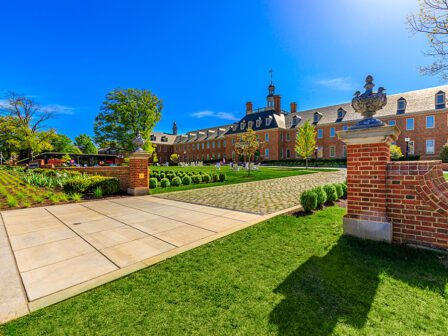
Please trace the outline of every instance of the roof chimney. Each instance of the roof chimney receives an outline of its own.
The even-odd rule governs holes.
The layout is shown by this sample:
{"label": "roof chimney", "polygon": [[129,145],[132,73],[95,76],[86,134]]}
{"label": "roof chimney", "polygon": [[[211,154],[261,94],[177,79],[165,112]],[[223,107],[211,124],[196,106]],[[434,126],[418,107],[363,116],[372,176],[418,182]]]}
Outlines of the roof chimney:
{"label": "roof chimney", "polygon": [[296,113],[297,111],[297,103],[295,102],[291,102],[290,105],[290,113]]}
{"label": "roof chimney", "polygon": [[281,96],[279,95],[274,95],[274,109],[276,114],[280,115],[281,113]]}
{"label": "roof chimney", "polygon": [[251,102],[246,102],[246,115],[251,114],[253,110],[253,103]]}

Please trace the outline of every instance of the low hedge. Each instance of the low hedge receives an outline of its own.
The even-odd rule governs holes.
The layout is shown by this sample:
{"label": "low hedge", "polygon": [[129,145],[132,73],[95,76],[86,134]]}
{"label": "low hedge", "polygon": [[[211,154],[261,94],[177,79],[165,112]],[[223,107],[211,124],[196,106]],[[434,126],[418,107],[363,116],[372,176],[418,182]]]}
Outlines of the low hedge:
{"label": "low hedge", "polygon": [[120,183],[118,179],[114,177],[96,176],[78,176],[80,177],[75,177],[66,182],[63,187],[64,192],[69,193],[80,193],[82,194],[93,193],[96,188],[101,188],[103,195],[106,195],[118,193],[120,190]]}
{"label": "low hedge", "polygon": [[165,188],[170,186],[170,182],[168,178],[164,178],[160,181],[161,182],[160,185],[162,188]]}
{"label": "low hedge", "polygon": [[306,212],[310,212],[312,210],[316,209],[318,205],[318,198],[317,194],[313,191],[311,190],[307,190],[301,194],[300,201],[302,206]]}
{"label": "low hedge", "polygon": [[149,182],[151,190],[152,189],[157,188],[158,184],[158,180],[155,178],[150,178]]}
{"label": "low hedge", "polygon": [[[333,158],[323,159],[325,158],[317,159],[308,159],[308,166],[319,167],[345,167],[347,164],[347,158]],[[287,166],[306,166],[306,160],[302,159],[292,159],[290,160],[275,160],[263,161],[262,163],[266,165]]]}
{"label": "low hedge", "polygon": [[328,202],[333,202],[338,200],[338,199],[346,197],[347,193],[347,185],[344,183],[333,183],[335,184],[330,184],[313,188],[314,189],[307,190],[302,193],[300,197],[300,202],[305,212],[309,212]]}

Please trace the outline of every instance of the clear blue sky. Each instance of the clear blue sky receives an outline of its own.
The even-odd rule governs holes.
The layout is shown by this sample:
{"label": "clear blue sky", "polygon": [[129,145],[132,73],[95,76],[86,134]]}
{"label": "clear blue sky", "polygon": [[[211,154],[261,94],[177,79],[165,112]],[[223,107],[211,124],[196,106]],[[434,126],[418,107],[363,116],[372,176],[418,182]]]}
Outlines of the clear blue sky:
{"label": "clear blue sky", "polygon": [[129,0],[17,1],[2,2],[0,69],[0,94],[10,90],[33,96],[41,103],[59,111],[58,117],[48,125],[72,137],[80,133],[93,133],[93,120],[106,93],[113,88],[148,88],[164,100],[163,118],[155,129],[168,132],[174,119],[181,131],[230,123],[232,118],[244,115],[245,101],[253,101],[255,107],[264,106],[269,67],[274,69],[274,81],[282,98],[283,107],[287,108],[290,101],[297,101],[300,110],[348,101],[355,90],[361,89],[366,75],[372,73],[378,86],[385,86],[389,93],[418,89],[442,84],[437,78],[419,76],[418,67],[431,61],[422,54],[426,44],[423,36],[412,36],[405,24],[406,15],[417,9],[417,0],[273,0],[267,1],[209,0],[133,1]]}

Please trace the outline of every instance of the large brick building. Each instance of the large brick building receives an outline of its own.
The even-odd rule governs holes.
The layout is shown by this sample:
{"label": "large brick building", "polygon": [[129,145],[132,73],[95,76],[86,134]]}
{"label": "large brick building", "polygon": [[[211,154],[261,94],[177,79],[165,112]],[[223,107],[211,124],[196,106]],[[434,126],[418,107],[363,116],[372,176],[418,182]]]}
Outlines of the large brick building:
{"label": "large brick building", "polygon": [[[271,83],[268,88],[267,102],[265,107],[254,109],[251,102],[246,103],[246,115],[236,123],[191,131],[185,134],[178,135],[175,123],[171,134],[156,132],[152,134],[151,139],[153,143],[157,145],[157,154],[160,162],[168,161],[171,153],[177,153],[182,161],[188,162],[195,161],[202,161],[235,160],[234,144],[240,134],[250,127],[256,132],[259,138],[263,143],[260,153],[260,160],[285,160],[297,158],[294,148],[297,129],[308,120],[317,128],[317,145],[315,155],[319,158],[341,158],[346,156],[346,147],[336,136],[337,131],[344,129],[360,120],[361,116],[354,111],[350,103],[346,103],[303,111],[297,111],[297,106],[295,102],[290,103],[289,111],[282,109],[281,96],[275,93],[275,86]],[[446,106],[446,93],[448,89],[448,85],[387,96],[388,104],[377,113],[377,117],[386,123],[391,125],[395,124],[402,130],[396,144],[402,148],[403,154],[408,150],[409,155],[420,155],[422,159],[433,159],[438,158],[441,148],[448,141],[448,110]]]}

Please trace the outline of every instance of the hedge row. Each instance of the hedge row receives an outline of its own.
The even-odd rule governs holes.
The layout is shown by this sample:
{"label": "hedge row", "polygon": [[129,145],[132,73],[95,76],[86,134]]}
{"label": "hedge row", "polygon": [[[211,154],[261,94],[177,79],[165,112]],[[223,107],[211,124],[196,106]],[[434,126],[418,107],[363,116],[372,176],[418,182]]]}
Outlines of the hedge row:
{"label": "hedge row", "polygon": [[300,199],[301,204],[305,211],[309,212],[328,202],[334,202],[341,198],[345,198],[347,195],[347,185],[344,183],[336,183],[334,184],[330,184],[313,188],[302,193]]}
{"label": "hedge row", "polygon": [[[328,159],[308,159],[308,166],[321,167],[337,167],[346,166],[347,162],[346,158],[332,158]],[[302,159],[293,159],[291,160],[275,160],[265,161],[262,163],[268,165],[291,166],[306,166],[306,161]]]}
{"label": "hedge row", "polygon": [[165,188],[171,186],[175,186],[195,184],[206,183],[222,182],[226,180],[226,175],[223,173],[214,173],[210,174],[202,172],[197,172],[169,171],[159,172],[161,171],[154,171],[149,174],[151,175],[150,182],[150,188],[153,189],[159,187],[159,186]]}
{"label": "hedge row", "polygon": [[120,184],[118,179],[113,177],[97,176],[79,176],[69,180],[63,186],[63,190],[67,193],[79,193],[84,194],[93,193],[97,188],[101,189],[103,195],[114,194],[120,192]]}

